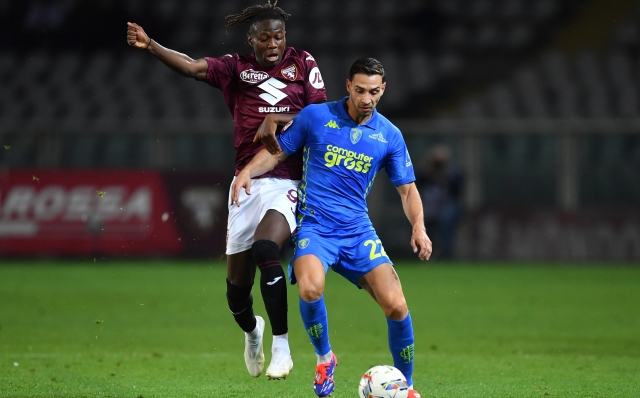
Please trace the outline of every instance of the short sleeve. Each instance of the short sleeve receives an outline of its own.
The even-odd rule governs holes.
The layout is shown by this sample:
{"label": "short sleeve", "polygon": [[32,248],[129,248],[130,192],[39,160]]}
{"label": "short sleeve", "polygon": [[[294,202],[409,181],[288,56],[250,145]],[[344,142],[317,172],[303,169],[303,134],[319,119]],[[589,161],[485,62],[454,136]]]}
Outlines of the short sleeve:
{"label": "short sleeve", "polygon": [[391,146],[389,149],[389,153],[385,161],[384,167],[391,181],[396,187],[410,183],[415,181],[414,168],[405,142],[400,132],[398,131],[394,138],[396,138],[390,142]]}
{"label": "short sleeve", "polygon": [[305,67],[305,104],[311,104],[318,103],[327,101],[326,90],[324,82],[316,61],[313,56],[305,51],[301,51],[300,53],[303,58],[302,60]]}
{"label": "short sleeve", "polygon": [[295,153],[303,147],[307,141],[313,114],[312,107],[307,107],[300,111],[296,117],[283,127],[282,132],[277,136],[278,142],[283,151],[288,155]]}
{"label": "short sleeve", "polygon": [[225,91],[232,81],[235,75],[235,71],[238,60],[238,56],[228,54],[224,56],[215,58],[209,57],[204,58],[209,66],[204,81],[210,85]]}

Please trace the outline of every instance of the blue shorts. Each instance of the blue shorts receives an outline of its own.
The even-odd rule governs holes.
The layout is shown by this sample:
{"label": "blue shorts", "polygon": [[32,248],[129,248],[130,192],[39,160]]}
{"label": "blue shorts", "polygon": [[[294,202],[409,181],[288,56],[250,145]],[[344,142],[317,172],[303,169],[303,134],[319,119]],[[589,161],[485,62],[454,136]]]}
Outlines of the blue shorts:
{"label": "blue shorts", "polygon": [[339,232],[333,231],[329,233],[320,231],[312,226],[303,225],[296,233],[293,238],[295,245],[293,257],[288,267],[289,279],[292,284],[296,283],[293,265],[298,257],[311,254],[319,258],[325,269],[325,273],[331,268],[351,282],[359,288],[358,279],[380,265],[386,263],[392,264],[384,249],[373,227],[359,228]]}

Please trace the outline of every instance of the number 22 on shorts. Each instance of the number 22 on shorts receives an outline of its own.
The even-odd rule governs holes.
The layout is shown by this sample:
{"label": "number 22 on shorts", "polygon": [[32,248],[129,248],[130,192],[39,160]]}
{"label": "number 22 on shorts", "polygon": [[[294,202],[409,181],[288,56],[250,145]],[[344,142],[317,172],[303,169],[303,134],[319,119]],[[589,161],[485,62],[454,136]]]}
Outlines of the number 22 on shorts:
{"label": "number 22 on shorts", "polygon": [[[377,239],[379,240],[368,240],[364,242],[364,246],[371,246],[370,253],[370,260],[373,260],[379,257],[383,256],[388,257],[381,243],[381,240]],[[380,248],[380,252],[376,252],[378,248],[378,244]]]}

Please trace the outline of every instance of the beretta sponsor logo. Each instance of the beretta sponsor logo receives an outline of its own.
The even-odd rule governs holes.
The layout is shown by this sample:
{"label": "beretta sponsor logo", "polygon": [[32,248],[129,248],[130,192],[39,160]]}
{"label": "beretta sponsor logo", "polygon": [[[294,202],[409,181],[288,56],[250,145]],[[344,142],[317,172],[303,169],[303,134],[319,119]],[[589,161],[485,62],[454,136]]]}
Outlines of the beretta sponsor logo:
{"label": "beretta sponsor logo", "polygon": [[252,69],[248,69],[250,70],[245,70],[240,73],[240,77],[242,81],[244,81],[248,83],[257,83],[262,81],[268,78],[269,74],[265,72],[261,71],[256,71]]}

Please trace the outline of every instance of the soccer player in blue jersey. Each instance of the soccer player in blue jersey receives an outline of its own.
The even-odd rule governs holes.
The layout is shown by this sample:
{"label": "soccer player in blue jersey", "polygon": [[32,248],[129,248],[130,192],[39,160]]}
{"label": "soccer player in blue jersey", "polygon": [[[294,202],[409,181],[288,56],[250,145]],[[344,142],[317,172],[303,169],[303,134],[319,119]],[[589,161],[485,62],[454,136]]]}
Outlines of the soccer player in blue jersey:
{"label": "soccer player in blue jersey", "polygon": [[329,343],[327,313],[323,296],[326,272],[331,268],[359,287],[367,291],[382,308],[387,319],[389,345],[394,364],[407,378],[408,387],[412,389],[414,339],[411,318],[399,279],[369,219],[366,199],[378,171],[384,167],[399,193],[404,211],[412,226],[411,246],[421,260],[428,260],[433,247],[424,227],[422,203],[416,186],[413,166],[401,132],[375,109],[386,87],[384,67],[374,58],[361,58],[352,65],[346,85],[349,95],[340,101],[307,106],[291,121],[277,138],[281,151],[272,154],[264,148],[240,173],[232,185],[231,202],[239,207],[251,192],[251,178],[267,172],[297,151],[303,150],[303,175],[298,191],[298,227],[295,237],[296,248],[289,269],[290,281],[299,285],[300,310],[305,328],[317,354],[317,362],[314,389],[317,396],[326,397],[334,391],[334,373],[337,361]]}

